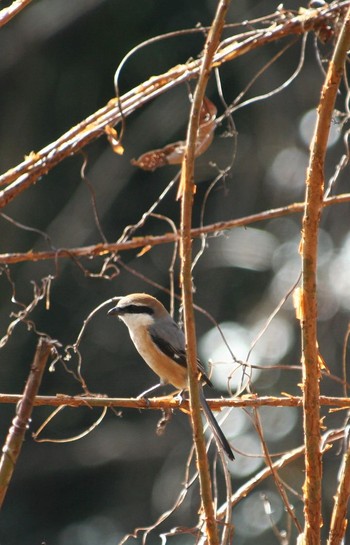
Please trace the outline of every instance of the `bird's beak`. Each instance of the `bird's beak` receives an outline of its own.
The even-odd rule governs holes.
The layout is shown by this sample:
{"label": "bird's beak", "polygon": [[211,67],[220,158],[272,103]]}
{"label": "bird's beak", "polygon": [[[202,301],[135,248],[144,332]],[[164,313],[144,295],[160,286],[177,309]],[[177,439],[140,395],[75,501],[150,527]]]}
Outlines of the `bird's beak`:
{"label": "bird's beak", "polygon": [[116,306],[112,308],[108,311],[107,315],[108,314],[110,316],[117,315],[117,316],[121,314],[122,313],[121,310],[123,310],[117,307],[119,306]]}

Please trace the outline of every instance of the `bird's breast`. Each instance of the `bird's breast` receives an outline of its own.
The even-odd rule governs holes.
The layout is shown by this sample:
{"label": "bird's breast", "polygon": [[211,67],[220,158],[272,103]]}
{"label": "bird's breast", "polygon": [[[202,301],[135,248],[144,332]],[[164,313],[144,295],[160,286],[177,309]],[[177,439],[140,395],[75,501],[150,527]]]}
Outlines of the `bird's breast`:
{"label": "bird's breast", "polygon": [[165,354],[155,345],[147,331],[145,331],[143,327],[138,330],[129,330],[131,338],[137,350],[148,365],[161,379],[165,383],[169,383],[180,389],[184,389],[188,387],[187,376],[187,368],[177,363]]}

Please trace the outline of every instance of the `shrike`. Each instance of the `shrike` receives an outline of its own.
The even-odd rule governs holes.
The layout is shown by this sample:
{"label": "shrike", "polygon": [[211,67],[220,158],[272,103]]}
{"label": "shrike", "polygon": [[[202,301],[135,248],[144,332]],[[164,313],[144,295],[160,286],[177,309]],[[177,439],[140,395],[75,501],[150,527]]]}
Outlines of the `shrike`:
{"label": "shrike", "polygon": [[[188,389],[187,364],[185,342],[185,337],[183,332],[169,314],[163,305],[155,298],[145,293],[134,293],[121,298],[116,306],[109,311],[108,315],[117,315],[128,327],[130,336],[138,352],[149,366],[161,378],[161,384],[171,384],[181,390]],[[230,459],[235,459],[232,450],[226,438],[216,420],[204,396],[201,384],[199,389],[201,404],[207,420],[218,445],[222,447]],[[197,360],[201,380],[212,387],[211,382],[207,376],[201,362]]]}

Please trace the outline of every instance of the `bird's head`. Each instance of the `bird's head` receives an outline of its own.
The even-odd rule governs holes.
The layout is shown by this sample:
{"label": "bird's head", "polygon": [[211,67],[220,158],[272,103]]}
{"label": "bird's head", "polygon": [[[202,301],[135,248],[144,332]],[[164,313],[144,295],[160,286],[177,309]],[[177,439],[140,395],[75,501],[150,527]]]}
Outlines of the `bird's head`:
{"label": "bird's head", "polygon": [[121,298],[118,302],[117,305],[108,311],[108,315],[117,315],[128,327],[147,326],[151,326],[156,320],[168,315],[168,314],[164,306],[154,297],[144,293],[134,293]]}

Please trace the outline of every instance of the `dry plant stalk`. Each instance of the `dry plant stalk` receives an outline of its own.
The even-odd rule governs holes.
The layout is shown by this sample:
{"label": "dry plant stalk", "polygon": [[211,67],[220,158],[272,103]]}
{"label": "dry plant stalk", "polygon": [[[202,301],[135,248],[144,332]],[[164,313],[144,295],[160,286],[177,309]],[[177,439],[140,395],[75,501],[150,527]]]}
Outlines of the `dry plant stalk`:
{"label": "dry plant stalk", "polygon": [[[145,399],[139,398],[114,398],[96,395],[72,396],[60,394],[55,396],[36,396],[33,402],[33,406],[47,406],[58,407],[62,406],[71,407],[113,407],[158,410],[161,409],[183,409],[188,413],[189,405],[187,399],[181,399],[171,396],[166,396]],[[208,404],[212,410],[219,410],[226,407],[234,408],[275,407],[302,407],[303,398],[299,396],[278,397],[274,396],[243,396],[236,398],[221,398],[207,399]],[[350,408],[350,398],[327,396],[320,395],[319,404],[323,406],[341,408],[345,410]],[[0,404],[17,404],[23,397],[19,394],[0,394]]]}
{"label": "dry plant stalk", "polygon": [[304,487],[304,505],[305,523],[303,541],[304,545],[319,545],[322,522],[321,510],[322,488],[322,468],[321,445],[320,416],[320,389],[319,385],[320,375],[317,340],[317,290],[316,286],[318,239],[318,228],[323,204],[324,190],[324,164],[329,133],[336,97],[343,73],[347,52],[350,47],[350,9],[349,9],[336,45],[333,57],[329,64],[325,82],[322,89],[314,135],[310,151],[310,159],[306,182],[306,200],[302,229],[301,253],[302,257],[302,290],[301,313],[303,382],[303,412],[305,447],[305,461],[306,471]]}
{"label": "dry plant stalk", "polygon": [[19,456],[31,415],[34,401],[41,383],[42,378],[46,363],[50,353],[50,343],[47,339],[40,337],[25,388],[19,404],[14,418],[3,448],[3,453],[0,462],[0,507],[2,506],[14,471],[17,460]]}

